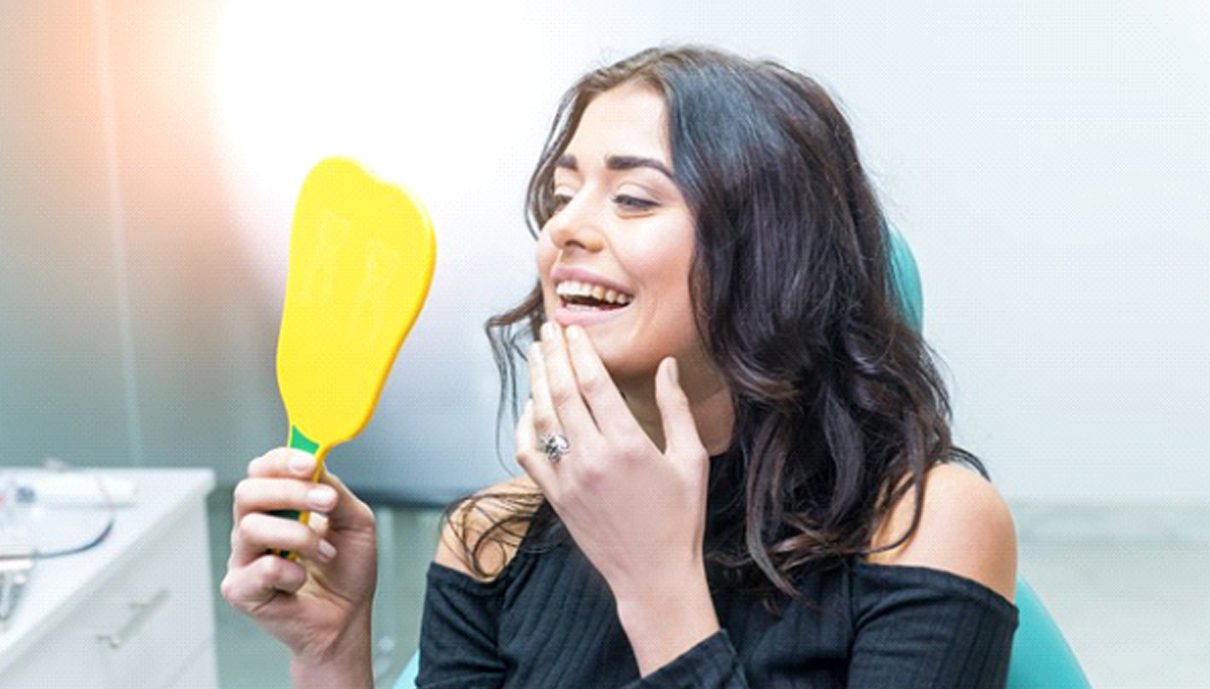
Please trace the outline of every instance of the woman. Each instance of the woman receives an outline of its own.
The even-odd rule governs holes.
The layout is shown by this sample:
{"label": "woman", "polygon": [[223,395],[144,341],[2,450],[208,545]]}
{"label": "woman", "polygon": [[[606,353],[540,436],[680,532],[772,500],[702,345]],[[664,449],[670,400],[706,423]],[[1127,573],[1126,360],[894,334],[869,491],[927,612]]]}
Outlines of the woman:
{"label": "woman", "polygon": [[[516,426],[517,459],[525,475],[451,504],[428,581],[421,635],[420,687],[1003,687],[1017,612],[1012,602],[1017,552],[1012,519],[977,458],[951,444],[948,399],[927,347],[899,314],[890,288],[886,227],[841,113],[816,82],[774,63],[751,61],[708,48],[651,49],[586,75],[566,95],[529,188],[529,219],[537,225],[538,284],[519,306],[487,323],[508,392],[515,389],[513,356],[527,339],[531,397]],[[233,552],[222,594],[288,645],[297,686],[370,686],[369,621],[375,573],[373,515],[335,476],[307,493],[311,458],[279,449],[253,461],[236,491]],[[272,509],[316,509],[330,514],[313,528],[262,514]],[[268,547],[300,551],[301,564],[263,555]]]}

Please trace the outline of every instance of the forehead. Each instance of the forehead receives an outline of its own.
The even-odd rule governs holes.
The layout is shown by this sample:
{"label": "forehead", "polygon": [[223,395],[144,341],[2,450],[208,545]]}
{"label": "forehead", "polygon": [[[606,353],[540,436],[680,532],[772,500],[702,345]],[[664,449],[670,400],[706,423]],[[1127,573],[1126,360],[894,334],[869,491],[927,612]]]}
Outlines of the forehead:
{"label": "forehead", "polygon": [[671,166],[667,135],[666,107],[662,96],[649,87],[637,84],[624,84],[596,96],[586,108],[565,152],[576,157],[582,164],[600,165],[607,155],[629,155],[653,158]]}

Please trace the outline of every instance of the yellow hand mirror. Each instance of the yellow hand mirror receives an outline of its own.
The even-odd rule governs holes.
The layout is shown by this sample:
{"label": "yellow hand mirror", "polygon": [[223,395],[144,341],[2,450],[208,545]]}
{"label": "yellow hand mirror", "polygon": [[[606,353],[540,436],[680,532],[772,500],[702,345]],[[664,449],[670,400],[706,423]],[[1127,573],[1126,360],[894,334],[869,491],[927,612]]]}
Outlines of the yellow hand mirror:
{"label": "yellow hand mirror", "polygon": [[[290,423],[287,446],[315,454],[318,463],[312,481],[320,480],[329,448],[353,438],[368,422],[397,353],[423,306],[432,278],[436,254],[435,235],[431,220],[420,202],[399,187],[376,178],[350,158],[332,157],[320,161],[307,175],[299,195],[292,226],[286,291],[276,356],[277,381]],[[275,511],[277,515],[308,521],[309,512]],[[277,554],[296,560],[296,554],[282,551]]]}

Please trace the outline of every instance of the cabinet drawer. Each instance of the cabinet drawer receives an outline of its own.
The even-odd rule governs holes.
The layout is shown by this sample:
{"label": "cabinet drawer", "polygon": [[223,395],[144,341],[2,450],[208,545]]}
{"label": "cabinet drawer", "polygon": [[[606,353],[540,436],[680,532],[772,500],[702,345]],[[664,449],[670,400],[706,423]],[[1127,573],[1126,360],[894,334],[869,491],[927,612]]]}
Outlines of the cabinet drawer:
{"label": "cabinet drawer", "polygon": [[[30,652],[0,682],[8,689],[36,689],[96,687],[103,689],[166,688],[205,645],[213,644],[214,630],[206,525],[202,509],[190,509],[171,524],[161,535],[142,547],[135,557],[110,575],[92,598],[81,604],[55,635]],[[114,528],[122,528],[121,512]]]}
{"label": "cabinet drawer", "polygon": [[166,689],[218,689],[216,651],[213,643],[208,642],[202,647],[188,664],[175,679],[172,685]]}
{"label": "cabinet drawer", "polygon": [[101,648],[82,626],[70,621],[56,633],[43,641],[33,650],[25,654],[0,676],[0,685],[6,689],[87,689],[104,687],[102,678],[98,677],[97,670],[102,664]]}
{"label": "cabinet drawer", "polygon": [[137,557],[118,572],[87,607],[96,607],[95,641],[101,648],[103,671],[108,680],[107,689],[141,686],[160,687],[167,686],[200,646],[213,640],[214,628],[206,527],[203,510],[188,511]]}

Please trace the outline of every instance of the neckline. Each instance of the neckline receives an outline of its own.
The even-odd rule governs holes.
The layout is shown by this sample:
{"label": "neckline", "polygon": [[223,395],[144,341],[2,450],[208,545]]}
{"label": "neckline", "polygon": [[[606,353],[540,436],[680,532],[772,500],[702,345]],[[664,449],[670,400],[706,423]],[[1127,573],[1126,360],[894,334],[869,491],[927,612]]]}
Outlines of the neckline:
{"label": "neckline", "polygon": [[1014,611],[1018,610],[1017,605],[1002,594],[979,581],[948,570],[922,565],[893,564],[869,562],[855,555],[849,558],[852,570],[866,570],[866,574],[883,578],[900,579],[906,578],[915,581],[927,581],[939,583],[943,585],[991,602],[992,605],[1010,608]]}

